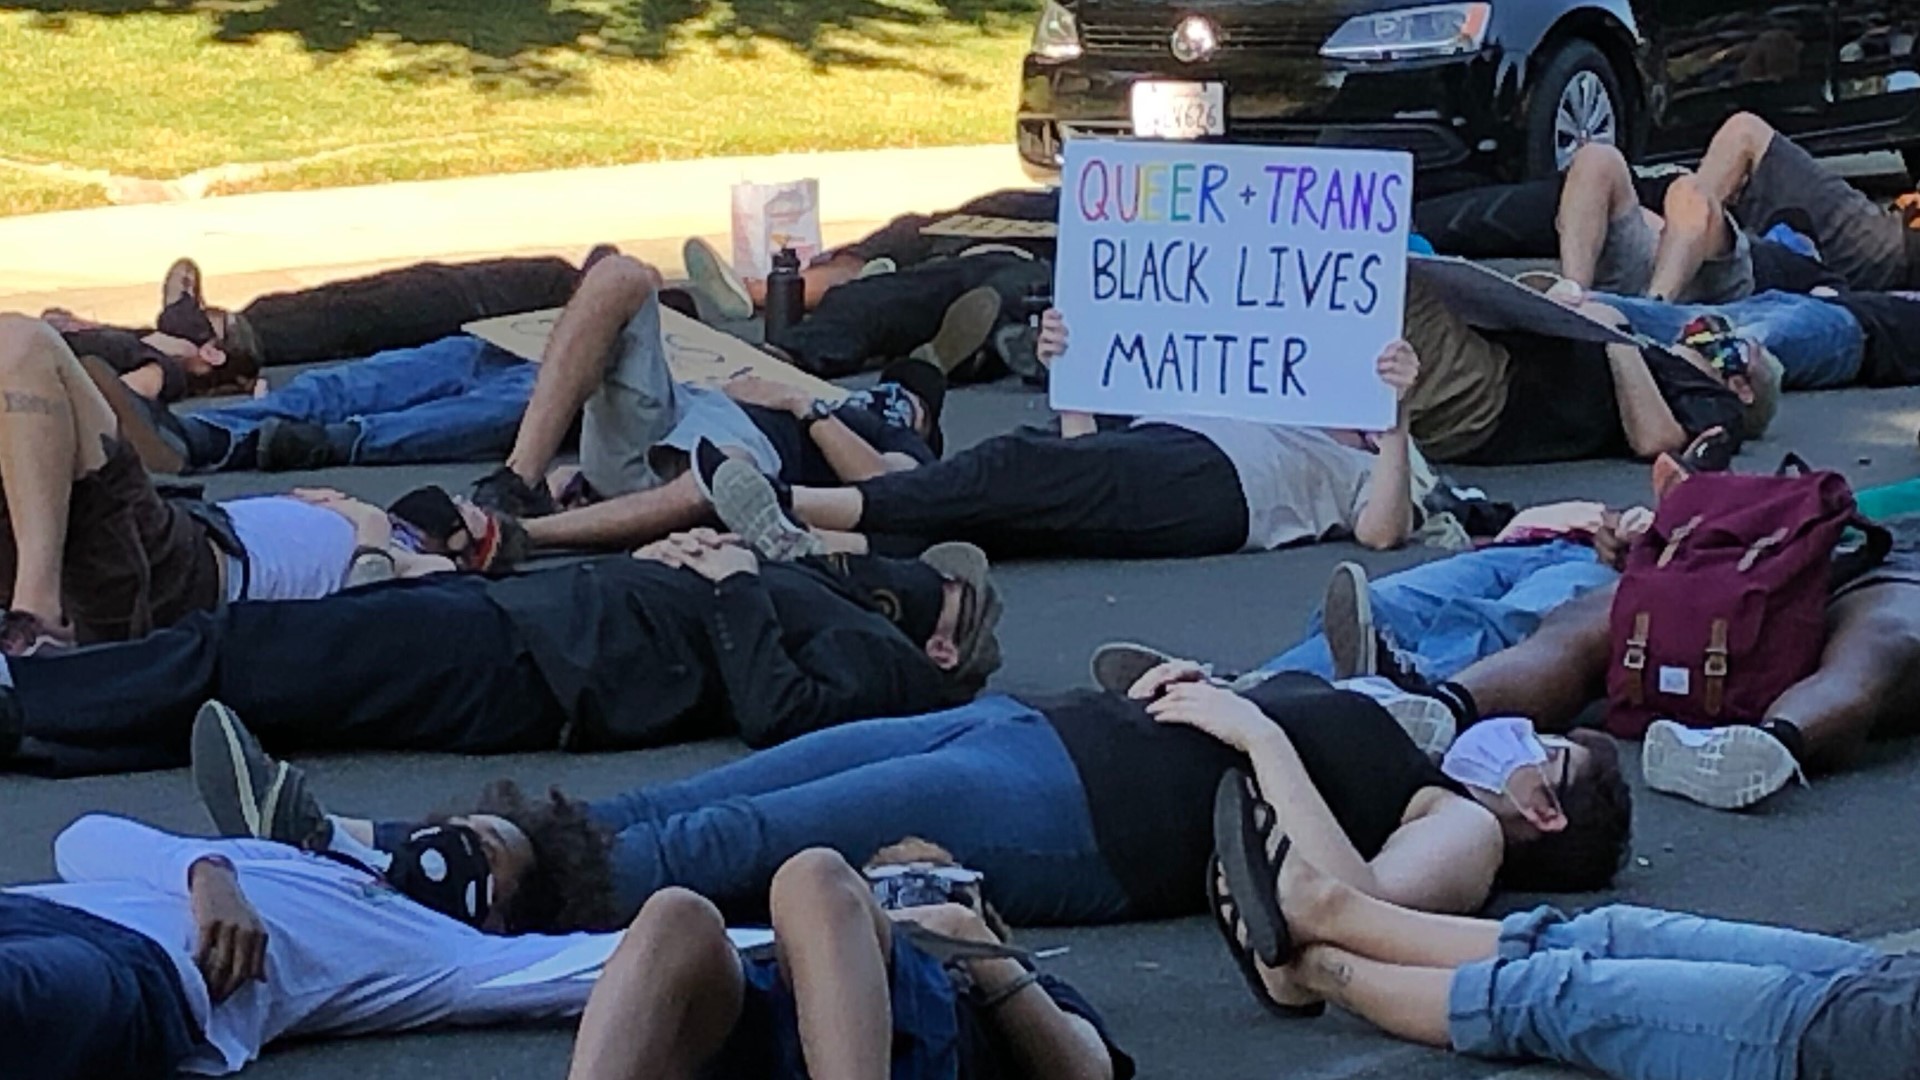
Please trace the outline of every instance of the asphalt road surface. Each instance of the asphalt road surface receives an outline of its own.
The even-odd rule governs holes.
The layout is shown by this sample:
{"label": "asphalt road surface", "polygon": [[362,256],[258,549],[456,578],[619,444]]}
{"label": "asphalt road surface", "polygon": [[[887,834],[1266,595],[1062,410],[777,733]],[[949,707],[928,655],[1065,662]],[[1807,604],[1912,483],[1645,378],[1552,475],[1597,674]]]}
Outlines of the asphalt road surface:
{"label": "asphalt road surface", "polygon": [[[1754,813],[1728,816],[1637,790],[1635,858],[1620,880],[1616,898],[1865,938],[1920,925],[1920,837],[1914,827],[1920,756],[1913,745],[1888,744],[1863,769],[1788,792]],[[1068,948],[1049,968],[1077,983],[1100,1006],[1147,1076],[1247,1080],[1392,1077],[1402,1080],[1554,1073],[1459,1059],[1394,1042],[1345,1015],[1292,1023],[1271,1019],[1248,997],[1208,924],[1195,919],[1089,930],[1034,932],[1023,939],[1028,946]],[[1294,641],[1336,561],[1357,558],[1377,574],[1440,554],[1418,549],[1380,555],[1335,543],[1308,549],[1177,562],[1033,564],[1004,567],[1006,664],[993,685],[1009,691],[1048,691],[1086,684],[1088,652],[1104,640],[1128,637],[1231,666],[1259,662]],[[398,816],[456,802],[496,776],[595,796],[676,777],[742,753],[738,745],[719,742],[659,751],[586,757],[544,754],[485,759],[432,756],[357,755],[304,761],[332,806]],[[572,1041],[568,1029],[453,1032],[275,1048],[244,1075],[269,1080],[562,1077]],[[1785,405],[1773,436],[1749,448],[1741,467],[1768,470],[1789,450],[1847,473],[1858,487],[1920,475],[1920,390],[1797,394]],[[0,881],[37,881],[51,874],[49,841],[60,828],[84,811],[110,811],[186,832],[208,828],[183,771],[62,782],[0,776]],[[1648,497],[1645,467],[1615,462],[1520,469],[1458,470],[1456,476],[1521,505],[1578,497],[1625,505]],[[209,490],[218,497],[323,483],[381,502],[423,481],[460,488],[487,468],[474,466],[343,470],[292,476],[240,475],[214,478]],[[1046,415],[1042,399],[1010,384],[960,391],[949,400],[949,442],[957,447]],[[1499,910],[1526,902],[1509,896]],[[1602,897],[1563,898],[1584,905]]]}

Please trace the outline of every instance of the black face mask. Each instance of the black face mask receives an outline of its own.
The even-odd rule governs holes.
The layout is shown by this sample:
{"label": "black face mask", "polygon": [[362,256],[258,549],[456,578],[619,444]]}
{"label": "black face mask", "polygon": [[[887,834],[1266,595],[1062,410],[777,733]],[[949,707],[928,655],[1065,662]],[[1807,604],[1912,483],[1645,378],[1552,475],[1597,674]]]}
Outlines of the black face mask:
{"label": "black face mask", "polygon": [[385,877],[396,890],[421,905],[478,929],[490,913],[495,881],[479,835],[465,825],[447,824],[424,827],[410,834],[392,854],[393,861]]}

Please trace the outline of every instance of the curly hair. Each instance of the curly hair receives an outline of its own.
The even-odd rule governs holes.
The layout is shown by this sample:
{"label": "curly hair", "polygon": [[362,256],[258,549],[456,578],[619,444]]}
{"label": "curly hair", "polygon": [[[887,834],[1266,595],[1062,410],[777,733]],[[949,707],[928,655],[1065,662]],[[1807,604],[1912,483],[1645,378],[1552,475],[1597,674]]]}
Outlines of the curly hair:
{"label": "curly hair", "polygon": [[622,925],[614,900],[610,833],[590,818],[583,803],[565,796],[557,787],[549,790],[544,798],[530,797],[512,780],[499,780],[486,785],[469,812],[497,816],[512,822],[526,834],[533,848],[536,863],[519,884],[505,917],[509,933],[553,933],[612,930]]}
{"label": "curly hair", "polygon": [[1572,780],[1561,804],[1568,826],[1563,830],[1523,843],[1509,845],[1498,877],[1501,889],[1529,892],[1592,892],[1608,887],[1629,856],[1632,827],[1632,792],[1620,768],[1618,748],[1610,737],[1598,731],[1575,729],[1566,738],[1590,751],[1590,765]]}

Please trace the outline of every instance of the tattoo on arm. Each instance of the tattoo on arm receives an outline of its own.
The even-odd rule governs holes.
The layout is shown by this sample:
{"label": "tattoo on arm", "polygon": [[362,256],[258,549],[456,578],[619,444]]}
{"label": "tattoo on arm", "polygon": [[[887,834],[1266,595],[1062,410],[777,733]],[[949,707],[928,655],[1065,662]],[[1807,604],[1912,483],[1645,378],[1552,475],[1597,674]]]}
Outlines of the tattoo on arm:
{"label": "tattoo on arm", "polygon": [[49,416],[58,416],[63,408],[62,403],[52,398],[27,392],[9,390],[0,393],[0,398],[4,399],[4,411],[10,414],[33,414]]}
{"label": "tattoo on arm", "polygon": [[1336,958],[1321,958],[1315,962],[1315,967],[1319,974],[1335,986],[1345,988],[1351,983],[1353,972],[1350,964]]}

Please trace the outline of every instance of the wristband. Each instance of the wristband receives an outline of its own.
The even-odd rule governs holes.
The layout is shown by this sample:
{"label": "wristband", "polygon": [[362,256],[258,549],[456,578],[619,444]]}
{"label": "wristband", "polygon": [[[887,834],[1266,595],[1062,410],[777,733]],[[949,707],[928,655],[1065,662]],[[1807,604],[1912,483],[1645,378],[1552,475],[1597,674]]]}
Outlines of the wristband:
{"label": "wristband", "polygon": [[1038,973],[1032,970],[1026,970],[1017,978],[997,991],[983,997],[976,1003],[980,1012],[992,1012],[1005,1004],[1014,997],[1037,983],[1040,977]]}

